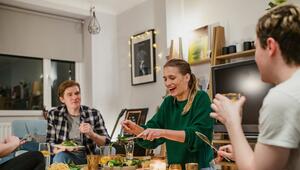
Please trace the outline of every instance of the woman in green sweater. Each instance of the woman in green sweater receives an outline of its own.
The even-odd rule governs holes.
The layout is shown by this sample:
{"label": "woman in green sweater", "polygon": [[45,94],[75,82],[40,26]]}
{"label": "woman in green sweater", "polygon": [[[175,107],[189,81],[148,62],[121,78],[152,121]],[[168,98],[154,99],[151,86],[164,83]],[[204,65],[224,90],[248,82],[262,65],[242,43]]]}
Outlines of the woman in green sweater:
{"label": "woman in green sweater", "polygon": [[194,162],[198,163],[201,170],[209,170],[213,168],[209,165],[213,158],[213,153],[212,149],[195,135],[195,132],[198,131],[206,135],[212,141],[213,125],[213,120],[209,115],[211,111],[210,106],[211,102],[206,92],[198,90],[196,77],[191,71],[190,65],[186,61],[179,59],[171,59],[164,66],[164,75],[163,77],[165,85],[170,95],[166,97],[161,105],[159,110],[144,126],[140,126],[129,120],[122,121],[122,126],[126,132],[136,135],[139,137],[136,141],[140,146],[153,149],[166,142],[168,164],[176,164],[180,163],[184,170],[184,164]]}

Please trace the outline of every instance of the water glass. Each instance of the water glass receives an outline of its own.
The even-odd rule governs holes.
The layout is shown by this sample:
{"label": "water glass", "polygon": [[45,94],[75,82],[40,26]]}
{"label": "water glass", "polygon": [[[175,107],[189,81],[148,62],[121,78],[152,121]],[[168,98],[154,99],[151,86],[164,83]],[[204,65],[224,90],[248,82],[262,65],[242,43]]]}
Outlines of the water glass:
{"label": "water glass", "polygon": [[133,140],[129,141],[128,141],[127,145],[126,143],[125,145],[126,159],[130,159],[129,160],[133,159],[134,147],[134,142]]}
{"label": "water glass", "polygon": [[43,155],[45,157],[45,161],[46,169],[50,166],[50,147],[49,143],[39,143],[39,150]]}

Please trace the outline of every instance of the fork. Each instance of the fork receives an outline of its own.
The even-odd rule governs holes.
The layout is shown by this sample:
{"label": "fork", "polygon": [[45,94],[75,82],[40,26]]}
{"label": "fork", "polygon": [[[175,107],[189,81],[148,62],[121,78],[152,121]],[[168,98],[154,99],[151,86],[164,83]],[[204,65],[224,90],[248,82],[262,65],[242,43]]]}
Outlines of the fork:
{"label": "fork", "polygon": [[[197,131],[195,132],[198,137],[207,144],[216,152],[218,152],[218,149],[212,145],[210,141],[209,140],[206,135],[205,135],[200,132]],[[227,160],[229,162],[231,162],[231,160],[227,157],[223,156],[223,158]]]}

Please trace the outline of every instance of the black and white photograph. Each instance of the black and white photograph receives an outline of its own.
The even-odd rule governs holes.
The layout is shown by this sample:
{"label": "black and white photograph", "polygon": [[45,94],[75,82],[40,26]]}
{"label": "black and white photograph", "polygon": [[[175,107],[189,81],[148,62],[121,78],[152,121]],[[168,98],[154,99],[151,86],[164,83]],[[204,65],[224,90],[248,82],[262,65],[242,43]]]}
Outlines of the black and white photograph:
{"label": "black and white photograph", "polygon": [[154,82],[156,81],[155,70],[155,50],[154,46],[155,42],[155,37],[154,30],[148,30],[148,31],[135,35],[131,37],[131,69],[132,85],[136,85]]}

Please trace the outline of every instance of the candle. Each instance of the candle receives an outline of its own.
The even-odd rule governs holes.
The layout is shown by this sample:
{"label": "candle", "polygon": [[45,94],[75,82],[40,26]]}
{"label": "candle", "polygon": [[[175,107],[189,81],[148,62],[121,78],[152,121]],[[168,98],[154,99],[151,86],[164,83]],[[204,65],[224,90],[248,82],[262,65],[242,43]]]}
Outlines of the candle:
{"label": "candle", "polygon": [[166,170],[166,162],[163,160],[151,160],[150,165],[150,170]]}

